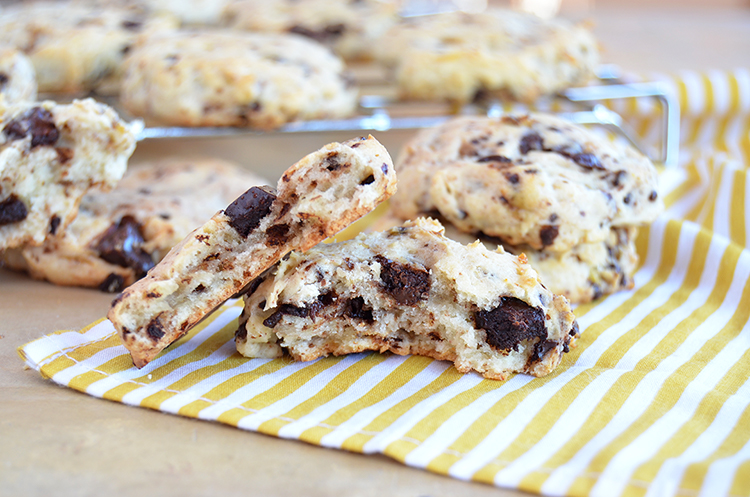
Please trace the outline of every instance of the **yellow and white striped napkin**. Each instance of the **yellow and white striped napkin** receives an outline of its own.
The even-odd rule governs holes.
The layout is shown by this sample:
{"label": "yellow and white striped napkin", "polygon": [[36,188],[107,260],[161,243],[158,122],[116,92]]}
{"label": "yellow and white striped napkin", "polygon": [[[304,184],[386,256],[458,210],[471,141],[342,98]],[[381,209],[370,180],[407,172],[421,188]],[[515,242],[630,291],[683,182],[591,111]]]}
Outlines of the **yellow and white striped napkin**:
{"label": "yellow and white striped napkin", "polygon": [[[350,451],[385,454],[408,465],[452,476],[549,495],[590,496],[745,496],[750,494],[750,186],[746,169],[750,163],[750,71],[740,70],[732,73],[685,74],[662,78],[677,90],[683,103],[682,167],[662,174],[667,211],[637,239],[643,263],[635,277],[635,288],[576,309],[583,336],[556,371],[543,379],[518,374],[503,382],[458,373],[447,363],[424,358],[361,354],[297,364],[288,360],[246,359],[235,353],[233,338],[241,303],[231,301],[142,370],[136,370],[109,322],[102,320],[80,331],[56,332],[19,349],[27,364],[55,382],[103,398]],[[648,136],[657,119],[635,105],[629,115]]]}

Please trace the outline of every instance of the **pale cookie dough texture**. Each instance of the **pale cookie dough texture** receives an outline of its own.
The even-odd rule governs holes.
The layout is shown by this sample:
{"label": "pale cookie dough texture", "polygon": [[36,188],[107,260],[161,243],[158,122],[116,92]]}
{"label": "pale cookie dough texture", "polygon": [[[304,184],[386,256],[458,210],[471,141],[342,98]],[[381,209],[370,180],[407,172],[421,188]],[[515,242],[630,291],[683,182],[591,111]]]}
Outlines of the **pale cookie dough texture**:
{"label": "pale cookie dough texture", "polygon": [[593,71],[598,61],[598,50],[594,37],[586,27],[570,24],[562,20],[543,20],[533,15],[504,9],[490,9],[476,14],[458,12],[408,18],[386,32],[378,46],[377,54],[378,60],[395,68],[395,77],[403,98],[448,100],[461,103],[471,101],[481,95],[497,96],[527,102],[585,82],[593,76]]}
{"label": "pale cookie dough texture", "polygon": [[8,46],[0,47],[0,98],[2,98],[5,104],[10,104],[22,101],[32,101],[36,99],[37,91],[37,86],[34,68],[29,58],[17,49]]}
{"label": "pale cookie dough texture", "polygon": [[161,123],[182,126],[247,126],[265,129],[276,128],[290,121],[344,117],[355,112],[357,94],[341,60],[324,47],[303,37],[291,34],[259,34],[239,32],[202,31],[165,34],[144,38],[128,57],[121,92],[122,105],[132,114],[154,119]]}
{"label": "pale cookie dough texture", "polygon": [[277,189],[253,187],[178,244],[146,277],[126,289],[113,303],[108,316],[118,331],[136,366],[142,367],[228,298],[237,293],[291,250],[304,251],[338,232],[373,209],[396,191],[396,177],[390,156],[383,146],[371,136],[340,143],[332,143],[305,157],[286,171],[278,182]]}
{"label": "pale cookie dough texture", "polygon": [[46,237],[64,231],[76,216],[81,199],[89,190],[110,191],[125,174],[128,159],[134,150],[136,141],[135,131],[109,107],[88,98],[68,104],[57,104],[51,101],[18,103],[7,107],[0,105],[0,250],[29,245],[40,245]]}
{"label": "pale cookie dough texture", "polygon": [[111,292],[119,292],[140,278],[166,255],[172,247],[251,186],[265,184],[264,180],[234,164],[215,159],[192,159],[170,158],[155,162],[148,162],[130,165],[124,177],[113,191],[108,193],[91,193],[83,197],[77,217],[66,229],[48,237],[41,246],[29,246],[0,252],[0,261],[10,268],[27,272],[35,278],[47,280],[59,285],[92,287]]}
{"label": "pale cookie dough texture", "polygon": [[466,246],[444,237],[442,226],[437,221],[421,218],[385,232],[361,235],[351,241],[317,246],[303,254],[293,253],[277,267],[275,273],[260,278],[257,289],[245,296],[245,306],[237,336],[237,350],[247,357],[279,357],[286,349],[294,359],[305,361],[328,355],[340,355],[369,350],[402,354],[417,354],[453,362],[459,372],[477,371],[488,379],[503,379],[516,371],[542,377],[554,370],[578,333],[578,325],[566,299],[547,290],[532,267],[523,259],[504,252],[491,252],[478,243]]}
{"label": "pale cookie dough texture", "polygon": [[29,56],[35,68],[39,92],[57,92],[78,93],[110,87],[120,78],[122,61],[139,35],[148,32],[173,29],[178,25],[174,19],[162,17],[147,18],[131,10],[112,7],[95,7],[69,2],[39,2],[35,3],[20,3],[4,9],[0,18],[0,43],[15,46]]}
{"label": "pale cookie dough texture", "polygon": [[235,28],[258,32],[289,32],[309,37],[332,48],[335,53],[348,60],[372,59],[375,47],[379,44],[384,33],[398,21],[397,1],[377,0],[282,0],[278,1],[256,0],[233,0],[227,6],[224,13],[226,24]]}

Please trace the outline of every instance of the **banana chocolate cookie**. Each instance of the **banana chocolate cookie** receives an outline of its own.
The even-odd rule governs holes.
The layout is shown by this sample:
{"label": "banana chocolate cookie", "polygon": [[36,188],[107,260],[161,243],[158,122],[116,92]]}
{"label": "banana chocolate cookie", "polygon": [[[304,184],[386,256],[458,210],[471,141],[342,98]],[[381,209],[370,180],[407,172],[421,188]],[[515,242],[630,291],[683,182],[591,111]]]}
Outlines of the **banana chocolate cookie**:
{"label": "banana chocolate cookie", "polygon": [[56,2],[25,2],[16,4],[4,9],[0,18],[0,42],[14,46],[29,56],[34,66],[40,92],[73,92],[78,93],[101,89],[116,82],[120,76],[121,63],[138,36],[147,32],[170,30],[177,27],[177,22],[169,16],[145,16],[131,9],[86,5],[81,2],[60,1]]}
{"label": "banana chocolate cookie", "polygon": [[460,372],[476,371],[489,379],[503,379],[515,371],[543,377],[554,369],[578,334],[578,325],[566,299],[547,290],[532,267],[525,260],[502,251],[492,252],[477,243],[466,246],[443,237],[443,227],[437,221],[421,218],[384,232],[360,235],[351,241],[317,246],[303,254],[294,252],[271,273],[256,280],[257,288],[247,294],[237,336],[237,351],[248,357],[277,357],[287,350],[294,359],[305,361],[332,354],[339,355],[370,350],[423,355],[452,362]]}
{"label": "banana chocolate cookie", "polygon": [[324,47],[303,37],[291,34],[262,34],[233,31],[223,32],[217,31],[183,32],[141,38],[142,42],[132,49],[126,62],[120,101],[130,113],[166,124],[181,126],[246,126],[264,129],[276,128],[290,121],[344,117],[354,112],[357,96],[341,60]]}
{"label": "banana chocolate cookie", "polygon": [[510,245],[526,245],[536,250],[563,253],[582,243],[597,243],[606,241],[613,228],[637,226],[654,220],[664,207],[658,194],[656,169],[647,158],[629,146],[620,145],[559,117],[543,114],[518,114],[499,117],[460,117],[434,128],[421,131],[405,148],[397,161],[400,189],[391,201],[394,214],[403,219],[412,219],[421,214],[436,211],[461,231],[498,237]]}
{"label": "banana chocolate cookie", "polygon": [[390,157],[383,146],[371,136],[340,143],[332,143],[305,157],[286,171],[279,180],[276,191],[269,187],[252,187],[180,242],[145,277],[126,289],[113,303],[108,315],[139,368],[151,361],[154,357],[227,299],[241,290],[291,250],[304,251],[331,236],[373,209],[396,190],[396,177]]}
{"label": "banana chocolate cookie", "polygon": [[187,235],[251,186],[265,184],[264,180],[234,164],[216,159],[190,159],[171,158],[155,162],[146,162],[130,166],[124,177],[113,191],[108,193],[90,193],[83,197],[77,217],[67,228],[47,237],[42,245],[21,247],[0,253],[0,260],[9,268],[27,272],[34,278],[47,280],[58,285],[92,287],[111,292],[119,292],[142,277]]}
{"label": "banana chocolate cookie", "polygon": [[395,68],[395,79],[403,97],[418,99],[443,99],[460,103],[469,102],[479,95],[498,96],[528,102],[572,86],[584,83],[593,76],[593,71],[598,61],[598,49],[592,33],[584,26],[570,24],[562,20],[544,20],[533,15],[504,9],[492,8],[480,13],[455,12],[407,18],[386,32],[378,45],[378,59]]}
{"label": "banana chocolate cookie", "polygon": [[70,105],[51,102],[23,102],[8,106],[0,105],[0,250],[23,246],[41,245],[47,237],[63,232],[76,216],[81,198],[91,190],[110,191],[125,174],[127,162],[135,147],[136,137],[133,128],[121,119],[113,109],[91,99],[73,101]]}
{"label": "banana chocolate cookie", "polygon": [[225,21],[231,27],[258,32],[288,32],[302,35],[329,46],[336,53],[347,60],[358,59],[372,59],[374,47],[380,44],[382,35],[398,21],[397,2],[393,0],[280,0],[271,2],[264,0],[234,0],[229,2],[224,11]]}

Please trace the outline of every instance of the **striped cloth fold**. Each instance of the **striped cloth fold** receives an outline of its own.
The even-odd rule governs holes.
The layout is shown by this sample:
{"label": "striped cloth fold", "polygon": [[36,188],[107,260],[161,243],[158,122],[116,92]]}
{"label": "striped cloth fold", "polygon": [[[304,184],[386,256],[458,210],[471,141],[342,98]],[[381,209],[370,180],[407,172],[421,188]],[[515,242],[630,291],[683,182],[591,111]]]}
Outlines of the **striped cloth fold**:
{"label": "striped cloth fold", "polygon": [[[64,331],[47,335],[18,349],[28,364],[55,382],[98,397],[324,446],[364,453],[381,453],[409,465],[458,478],[555,496],[745,496],[750,494],[750,187],[746,170],[750,162],[750,72],[744,69],[729,73],[686,73],[660,78],[677,91],[684,107],[681,167],[663,171],[661,180],[667,211],[640,234],[637,244],[642,263],[635,277],[635,288],[575,309],[583,335],[555,372],[541,379],[518,374],[505,381],[486,380],[475,374],[460,375],[449,363],[418,357],[364,353],[298,364],[286,359],[246,359],[236,354],[233,338],[242,302],[230,301],[142,370],[135,369],[109,321],[101,320],[80,331]],[[615,104],[645,137],[653,136],[659,117],[640,103]]]}

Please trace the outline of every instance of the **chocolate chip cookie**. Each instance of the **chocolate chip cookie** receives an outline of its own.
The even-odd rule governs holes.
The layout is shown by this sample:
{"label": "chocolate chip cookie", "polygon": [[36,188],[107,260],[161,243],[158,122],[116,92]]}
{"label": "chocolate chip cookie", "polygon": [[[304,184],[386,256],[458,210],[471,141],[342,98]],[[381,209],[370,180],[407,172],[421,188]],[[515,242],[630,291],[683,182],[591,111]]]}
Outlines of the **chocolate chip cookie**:
{"label": "chocolate chip cookie", "polygon": [[87,92],[93,90],[101,90],[119,80],[121,63],[138,36],[147,32],[175,29],[178,23],[170,17],[147,17],[128,9],[111,6],[105,8],[86,5],[81,2],[24,2],[5,8],[0,17],[0,42],[15,46],[29,56],[35,68],[40,92]]}
{"label": "chocolate chip cookie", "polygon": [[578,325],[566,299],[547,290],[533,269],[523,258],[502,252],[491,252],[478,243],[465,246],[444,237],[442,227],[437,221],[421,218],[385,232],[359,235],[355,240],[318,246],[303,254],[294,252],[277,266],[275,273],[256,280],[257,288],[245,296],[245,306],[237,336],[237,351],[248,357],[278,357],[286,350],[294,359],[305,361],[328,355],[339,355],[370,350],[422,355],[453,362],[460,372],[477,371],[486,378],[503,379],[515,371],[542,377],[554,370],[578,333]]}
{"label": "chocolate chip cookie", "polygon": [[404,149],[397,163],[400,187],[391,202],[395,214],[402,219],[412,219],[421,213],[437,211],[461,231],[498,237],[510,245],[526,245],[534,249],[562,253],[580,244],[605,242],[613,228],[637,226],[654,220],[664,207],[657,193],[657,175],[654,166],[647,158],[630,147],[618,144],[559,117],[543,114],[515,114],[498,118],[478,117],[456,118],[440,126],[420,132]]}
{"label": "chocolate chip cookie", "polygon": [[182,126],[246,126],[271,130],[293,120],[336,118],[350,115],[356,107],[356,93],[340,59],[324,47],[303,37],[290,34],[263,34],[239,32],[201,31],[164,34],[144,38],[131,52],[126,62],[121,94],[122,105],[133,114],[166,124]]}
{"label": "chocolate chip cookie", "polygon": [[460,103],[469,102],[480,95],[489,95],[529,102],[538,98],[584,82],[593,77],[593,70],[598,62],[598,51],[594,37],[585,26],[572,25],[562,20],[543,20],[533,15],[504,9],[491,9],[475,14],[457,12],[407,18],[386,32],[378,46],[378,59],[395,68],[395,78],[402,96],[406,98],[448,100]]}
{"label": "chocolate chip cookie", "polygon": [[[445,219],[441,219],[445,228],[445,236],[463,244],[468,244],[478,240],[490,250],[497,250],[500,246],[506,251],[519,256],[523,253],[530,265],[536,270],[545,286],[552,292],[563,296],[573,303],[585,303],[620,290],[630,289],[634,286],[633,276],[637,268],[638,259],[635,243],[638,231],[636,227],[612,228],[605,241],[592,243],[582,243],[565,252],[552,252],[545,250],[538,250],[526,245],[513,246],[496,237],[488,236],[482,233],[463,233]],[[370,228],[375,231],[383,231],[402,224],[403,220],[390,214],[379,218]]]}
{"label": "chocolate chip cookie", "polygon": [[332,143],[307,156],[287,170],[279,180],[276,191],[269,187],[252,187],[179,243],[146,277],[127,288],[113,303],[108,316],[120,334],[137,367],[142,367],[228,298],[237,293],[291,250],[304,251],[339,231],[374,208],[393,193],[396,187],[396,178],[390,157],[383,146],[371,136],[340,143]]}
{"label": "chocolate chip cookie", "polygon": [[0,250],[23,246],[40,245],[48,237],[63,231],[75,218],[81,198],[90,190],[108,191],[114,187],[124,174],[128,159],[134,150],[136,139],[134,130],[109,107],[89,98],[68,104],[57,104],[51,101],[39,102],[23,102],[8,106],[0,105],[0,223]]}
{"label": "chocolate chip cookie", "polygon": [[13,269],[25,271],[35,278],[48,280],[56,284],[92,287],[111,292],[119,292],[143,276],[187,235],[252,185],[266,184],[263,180],[234,164],[216,159],[189,159],[172,158],[159,161],[131,165],[117,187],[110,193],[90,193],[83,197],[77,217],[68,227],[47,238],[41,246],[29,246],[6,250],[0,254],[0,260]]}
{"label": "chocolate chip cookie", "polygon": [[21,101],[31,101],[36,99],[37,90],[37,86],[34,69],[30,59],[17,49],[6,46],[0,48],[0,93],[6,104],[9,104]]}
{"label": "chocolate chip cookie", "polygon": [[380,43],[383,33],[397,22],[397,2],[390,0],[282,0],[270,2],[265,0],[233,0],[224,9],[225,23],[232,27],[257,32],[288,32],[302,35],[329,46],[339,55],[348,60],[357,59],[372,59],[374,47]]}

